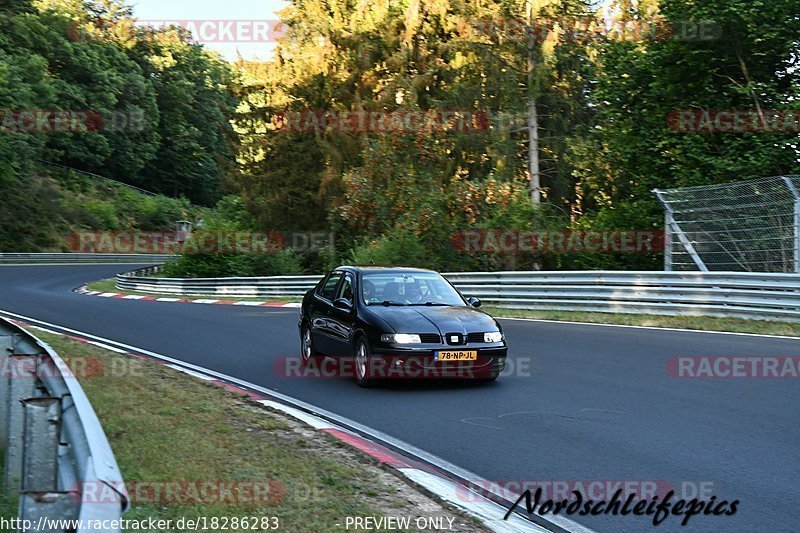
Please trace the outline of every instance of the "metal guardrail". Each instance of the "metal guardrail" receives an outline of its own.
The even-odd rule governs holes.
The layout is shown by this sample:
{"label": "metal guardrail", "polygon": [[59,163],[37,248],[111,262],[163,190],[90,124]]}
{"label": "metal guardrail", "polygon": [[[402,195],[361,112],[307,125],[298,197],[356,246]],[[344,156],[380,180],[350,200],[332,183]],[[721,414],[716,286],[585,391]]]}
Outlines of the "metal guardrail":
{"label": "metal guardrail", "polygon": [[[443,274],[464,294],[479,298],[486,304],[498,307],[518,309],[580,311],[672,315],[716,316],[795,321],[800,321],[800,275],[776,273],[715,272],[585,271],[546,272],[539,271],[477,272]],[[116,286],[120,289],[175,295],[262,297],[300,297],[320,280],[322,276],[281,276],[252,278],[167,278],[145,277],[159,272],[157,267],[117,275]]]}
{"label": "metal guardrail", "polygon": [[452,273],[446,275],[463,293],[480,298],[486,303],[500,307],[517,309],[583,311],[669,315],[734,317],[757,319],[800,321],[800,276],[793,274],[781,274],[730,272],[678,272],[571,271],[557,272]]}
{"label": "metal guardrail", "polygon": [[137,264],[164,263],[175,256],[164,254],[112,254],[90,253],[0,253],[0,263],[12,264],[51,263],[114,263]]}
{"label": "metal guardrail", "polygon": [[[3,487],[5,494],[19,494],[19,520],[31,520],[34,530],[40,518],[89,521],[102,520],[118,520],[128,507],[129,500],[121,474],[108,441],[89,401],[69,367],[50,347],[22,328],[0,317],[0,412],[4,413],[0,427],[0,443],[5,453]],[[80,533],[91,531],[88,524],[85,528],[63,529]],[[103,529],[112,532],[120,529]]]}
{"label": "metal guardrail", "polygon": [[158,272],[161,267],[156,266],[116,275],[116,287],[121,290],[152,292],[161,294],[226,297],[236,296],[241,297],[301,297],[323,277],[319,275],[297,276],[202,278],[164,278],[146,277]]}

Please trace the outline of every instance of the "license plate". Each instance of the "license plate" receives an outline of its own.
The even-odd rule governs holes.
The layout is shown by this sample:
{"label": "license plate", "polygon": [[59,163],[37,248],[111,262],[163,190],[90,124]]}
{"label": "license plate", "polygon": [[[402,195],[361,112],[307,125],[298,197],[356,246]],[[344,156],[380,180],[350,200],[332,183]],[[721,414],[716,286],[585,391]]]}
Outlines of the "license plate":
{"label": "license plate", "polygon": [[439,351],[435,353],[435,360],[440,361],[470,361],[477,360],[478,352],[473,350],[458,350],[456,351]]}

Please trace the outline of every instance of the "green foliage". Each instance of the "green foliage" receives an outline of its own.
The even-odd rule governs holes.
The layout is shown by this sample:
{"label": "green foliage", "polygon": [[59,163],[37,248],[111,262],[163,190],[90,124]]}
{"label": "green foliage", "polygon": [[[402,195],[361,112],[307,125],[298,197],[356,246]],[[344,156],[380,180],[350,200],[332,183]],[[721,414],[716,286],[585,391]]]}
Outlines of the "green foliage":
{"label": "green foliage", "polygon": [[22,179],[13,177],[0,183],[4,202],[0,211],[0,251],[7,252],[32,251],[67,251],[67,235],[78,230],[173,230],[175,221],[187,218],[191,220],[201,217],[206,210],[191,205],[187,200],[147,195],[131,189],[123,185],[101,181],[72,172],[55,171],[51,174],[40,174],[41,170],[33,169],[29,178]]}
{"label": "green foliage", "polygon": [[[796,1],[670,0],[614,1],[602,4],[572,0],[526,3],[506,0],[378,3],[365,6],[324,0],[295,1],[283,15],[289,34],[278,46],[274,64],[239,63],[248,84],[243,93],[248,104],[235,121],[243,133],[258,132],[241,145],[242,174],[234,180],[247,205],[262,223],[320,226],[322,213],[337,234],[337,251],[324,261],[374,258],[452,268],[660,268],[660,256],[598,254],[581,256],[565,254],[466,256],[452,253],[451,234],[467,228],[504,229],[644,230],[661,228],[664,213],[650,189],[721,182],[797,171],[797,138],[791,134],[683,134],[669,130],[666,115],[678,109],[778,109],[796,107],[800,72],[796,67],[800,6]],[[380,111],[463,109],[487,111],[492,127],[476,134],[421,135],[325,132],[289,135],[275,130],[269,117],[283,110]],[[505,27],[503,22],[527,20],[526,6],[533,6],[533,16],[579,24],[604,12],[617,23],[676,28],[675,32],[586,39],[573,33],[572,38],[522,39],[519,24]],[[534,210],[524,189],[528,183],[527,121],[532,100],[536,101],[544,203]],[[694,24],[716,24],[719,30],[708,40],[680,32]]]}
{"label": "green foliage", "polygon": [[[176,197],[185,196],[197,203],[212,205],[220,195],[221,184],[232,169],[231,130],[228,120],[237,103],[232,91],[234,84],[229,66],[199,46],[168,39],[160,32],[132,43],[117,41],[114,30],[130,22],[130,8],[118,1],[96,2],[62,2],[39,0],[33,10],[28,3],[13,10],[0,10],[0,108],[5,116],[11,110],[42,112],[60,110],[87,114],[91,119],[86,131],[59,131],[3,132],[0,136],[0,158],[4,163],[0,173],[10,175],[29,171],[27,164],[38,159],[46,159]],[[99,218],[109,219],[109,213],[90,206]]]}
{"label": "green foliage", "polygon": [[661,221],[651,189],[699,185],[791,173],[797,169],[796,135],[773,133],[676,133],[668,128],[667,115],[674,110],[744,110],[794,108],[800,72],[790,66],[797,56],[796,37],[800,31],[800,4],[794,1],[754,2],[739,0],[715,0],[707,2],[689,2],[685,0],[661,0],[660,7],[665,20],[679,28],[687,21],[714,21],[715,36],[709,40],[678,38],[640,43],[610,42],[599,48],[601,72],[593,99],[597,107],[597,126],[574,144],[573,156],[582,166],[578,188],[582,197],[581,210],[613,209],[613,203],[635,201],[646,209],[648,226]]}
{"label": "green foliage", "polygon": [[3,201],[0,210],[0,251],[9,252],[49,250],[60,251],[59,247],[66,242],[66,227],[60,220],[58,205],[59,192],[53,184],[44,180],[24,181],[12,176],[4,176],[0,182],[0,197]]}
{"label": "green foliage", "polygon": [[[660,206],[648,199],[623,201],[617,202],[598,211],[582,217],[574,229],[601,232],[605,230],[651,230],[657,232],[663,232],[663,212]],[[577,270],[588,269],[617,270],[621,269],[644,270],[660,270],[663,265],[663,255],[659,253],[635,253],[631,254],[607,253],[591,253],[565,258],[564,268]]]}
{"label": "green foliage", "polygon": [[207,277],[288,275],[304,273],[300,260],[290,249],[277,252],[264,254],[183,254],[177,260],[167,263],[160,275],[168,277],[198,278]]}
{"label": "green foliage", "polygon": [[[227,119],[237,104],[232,92],[234,84],[228,65],[198,46],[152,36],[147,41],[121,42],[113,35],[117,25],[130,23],[131,9],[119,0],[97,2],[41,0],[16,2],[0,11],[0,108],[3,120],[0,145],[0,251],[63,250],[67,234],[76,229],[122,230],[127,229],[158,230],[173,229],[175,220],[195,217],[200,213],[188,200],[212,205],[219,196],[226,174],[231,171],[230,126]],[[47,112],[61,110],[103,118],[83,131],[15,131],[12,111]],[[36,160],[45,160],[84,170],[175,197],[149,196],[67,172],[39,169]]]}
{"label": "green foliage", "polygon": [[[178,259],[167,264],[161,275],[172,277],[185,277],[190,278],[203,277],[253,276],[285,275],[305,273],[308,257],[303,257],[288,249],[266,253],[249,254],[195,253],[196,249],[190,247]],[[241,197],[234,195],[228,195],[221,198],[213,209],[204,209],[195,234],[201,243],[203,232],[215,233],[259,231],[257,221],[245,208]]]}
{"label": "green foliage", "polygon": [[386,234],[372,241],[366,241],[352,250],[346,262],[350,264],[363,265],[372,264],[386,266],[411,266],[437,268],[436,262],[437,256],[424,246],[420,239],[407,230]]}
{"label": "green foliage", "polygon": [[202,227],[207,230],[234,231],[254,230],[258,227],[257,222],[253,216],[246,210],[243,199],[239,196],[235,195],[226,195],[219,200],[213,209],[207,210],[202,221]]}
{"label": "green foliage", "polygon": [[208,54],[201,46],[179,43],[171,46],[151,39],[138,42],[133,51],[157,95],[158,114],[157,131],[162,140],[157,151],[145,167],[143,187],[177,196],[184,195],[202,205],[212,205],[221,195],[221,181],[232,169],[233,162],[230,146],[233,134],[228,119],[237,103],[233,93],[233,80],[226,64],[219,58]]}

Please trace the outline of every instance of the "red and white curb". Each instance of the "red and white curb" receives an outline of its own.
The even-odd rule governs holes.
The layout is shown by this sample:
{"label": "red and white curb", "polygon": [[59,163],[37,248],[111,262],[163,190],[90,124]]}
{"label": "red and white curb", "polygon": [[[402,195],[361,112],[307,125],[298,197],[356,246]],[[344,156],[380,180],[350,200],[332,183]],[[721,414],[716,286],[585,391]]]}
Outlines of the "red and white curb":
{"label": "red and white curb", "polygon": [[[11,312],[0,310],[0,315],[23,327],[45,331],[144,360],[159,363],[194,377],[217,385],[231,391],[248,396],[264,406],[282,412],[367,454],[429,492],[482,522],[488,528],[495,532],[546,533],[553,531],[576,533],[595,533],[591,530],[563,517],[555,516],[545,518],[554,528],[545,528],[513,513],[507,519],[503,519],[508,509],[447,474],[444,470],[457,471],[460,479],[468,479],[483,487],[490,486],[488,482],[469,472],[403,442],[344,418],[278,392],[161,354]],[[360,435],[344,426],[366,430],[407,453],[401,454],[380,443]],[[320,413],[344,423],[340,425],[310,413]],[[302,406],[305,410],[299,409],[291,405]],[[412,456],[422,458],[416,461]]]}
{"label": "red and white curb", "polygon": [[226,299],[188,298],[162,297],[113,292],[107,292],[88,290],[85,286],[74,289],[76,293],[106,298],[132,300],[153,301],[161,302],[178,303],[213,304],[248,306],[282,307],[295,308],[301,307],[301,303],[291,302],[259,301],[253,301]]}
{"label": "red and white curb", "polygon": [[507,509],[459,483],[426,464],[415,461],[386,447],[321,418],[276,401],[261,399],[258,403],[293,417],[320,431],[324,432],[372,457],[381,463],[394,469],[414,484],[422,487],[453,506],[478,519],[493,531],[500,532],[546,533],[550,531],[512,514],[507,521],[502,519]]}

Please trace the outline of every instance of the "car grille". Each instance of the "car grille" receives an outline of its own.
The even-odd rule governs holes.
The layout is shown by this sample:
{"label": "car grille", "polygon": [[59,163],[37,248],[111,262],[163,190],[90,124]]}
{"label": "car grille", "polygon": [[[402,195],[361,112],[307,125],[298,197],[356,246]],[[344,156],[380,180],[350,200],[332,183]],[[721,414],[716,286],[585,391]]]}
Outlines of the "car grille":
{"label": "car grille", "polygon": [[479,332],[477,333],[468,333],[467,336],[467,342],[470,343],[483,343],[484,341],[484,334],[483,332]]}
{"label": "car grille", "polygon": [[437,344],[441,343],[441,338],[439,334],[420,334],[420,339],[421,343],[430,344]]}

